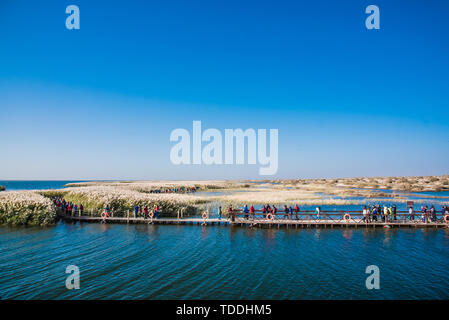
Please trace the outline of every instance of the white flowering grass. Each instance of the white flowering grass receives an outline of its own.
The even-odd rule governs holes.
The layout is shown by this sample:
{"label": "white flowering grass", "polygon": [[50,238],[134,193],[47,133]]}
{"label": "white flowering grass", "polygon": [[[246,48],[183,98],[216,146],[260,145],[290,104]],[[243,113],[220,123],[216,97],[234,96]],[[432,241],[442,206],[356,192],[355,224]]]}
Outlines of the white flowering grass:
{"label": "white flowering grass", "polygon": [[180,187],[190,188],[194,187],[201,190],[214,189],[235,188],[239,187],[241,183],[235,181],[213,180],[204,181],[200,180],[186,181],[159,181],[94,181],[88,182],[70,183],[65,186],[67,187],[71,187],[108,186],[123,188],[125,188],[142,191],[148,191],[156,189],[164,188],[182,188]]}
{"label": "white flowering grass", "polygon": [[[264,204],[333,205],[357,205],[375,201],[380,202],[390,201],[399,202],[406,202],[408,194],[387,193],[376,190],[385,187],[385,189],[400,189],[404,186],[414,183],[420,188],[428,190],[438,187],[445,188],[449,185],[449,176],[437,177],[361,178],[333,179],[313,179],[258,181],[141,181],[91,182],[70,184],[70,187],[58,190],[47,190],[4,192],[0,192],[0,224],[31,225],[39,225],[55,223],[56,213],[51,198],[56,197],[61,197],[70,202],[83,205],[85,209],[85,214],[99,215],[107,204],[114,210],[114,216],[124,216],[128,211],[132,213],[135,205],[146,206],[151,210],[156,204],[160,207],[163,215],[176,216],[179,209],[184,209],[184,215],[194,214],[206,206],[224,204]],[[148,193],[153,189],[180,188],[181,187],[189,188],[193,187],[201,191],[216,191],[211,193],[203,192],[199,195],[195,193]],[[413,195],[416,203],[429,201],[426,199],[415,199],[420,195]],[[432,196],[432,198],[445,198],[440,201],[435,201],[435,205],[448,199],[443,196]]]}
{"label": "white flowering grass", "polygon": [[60,190],[42,191],[41,194],[48,196],[53,196],[58,195],[63,197],[66,201],[83,205],[86,211],[93,210],[94,215],[98,215],[107,204],[114,210],[114,215],[118,216],[123,215],[129,210],[133,210],[135,205],[146,206],[151,210],[156,205],[160,206],[163,213],[169,215],[176,215],[178,209],[185,208],[185,214],[193,213],[196,205],[206,202],[206,198],[192,194],[162,193],[149,193],[141,192],[127,186],[120,186],[122,187],[108,185],[104,186],[96,185],[91,186],[77,187],[72,187]]}
{"label": "white flowering grass", "polygon": [[56,221],[56,210],[51,200],[33,191],[13,191],[11,192],[4,192],[0,193],[0,224],[23,225],[45,225],[54,224]]}
{"label": "white flowering grass", "polygon": [[313,179],[279,180],[266,180],[265,183],[276,183],[281,186],[285,186],[290,185],[298,187],[299,186],[306,186],[310,188],[326,188],[331,189],[334,187],[352,189],[356,188],[365,189],[382,189],[415,192],[427,191],[434,192],[449,190],[449,175],[442,175],[440,176],[420,176],[398,177],[369,177],[326,179]]}

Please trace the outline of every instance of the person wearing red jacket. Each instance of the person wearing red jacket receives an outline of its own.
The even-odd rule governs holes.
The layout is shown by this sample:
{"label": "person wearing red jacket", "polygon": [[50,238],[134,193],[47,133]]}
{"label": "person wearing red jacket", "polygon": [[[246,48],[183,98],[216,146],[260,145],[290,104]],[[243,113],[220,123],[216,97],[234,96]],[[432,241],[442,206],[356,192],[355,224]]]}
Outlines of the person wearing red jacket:
{"label": "person wearing red jacket", "polygon": [[298,214],[300,210],[298,206],[299,205],[295,205],[294,212],[295,212],[296,220],[298,220]]}
{"label": "person wearing red jacket", "polygon": [[251,205],[249,210],[250,212],[250,214],[253,220],[254,220],[255,216],[255,209],[253,205]]}

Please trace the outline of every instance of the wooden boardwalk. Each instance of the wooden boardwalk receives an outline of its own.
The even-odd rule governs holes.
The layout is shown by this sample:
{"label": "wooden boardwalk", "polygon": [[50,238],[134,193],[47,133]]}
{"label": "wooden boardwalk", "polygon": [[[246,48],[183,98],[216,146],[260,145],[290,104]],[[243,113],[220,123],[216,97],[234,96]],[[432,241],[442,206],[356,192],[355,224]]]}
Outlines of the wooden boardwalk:
{"label": "wooden boardwalk", "polygon": [[156,218],[152,219],[148,218],[120,217],[109,217],[105,219],[100,217],[82,216],[62,216],[64,220],[75,222],[85,222],[100,223],[143,224],[166,225],[201,225],[205,226],[220,225],[226,225],[248,227],[277,228],[285,227],[286,228],[380,228],[448,228],[449,224],[444,222],[424,222],[420,220],[411,221],[405,220],[399,220],[391,222],[374,221],[370,222],[365,222],[360,219],[352,219],[348,220],[338,219],[279,219],[269,220],[261,218],[249,219],[237,217],[234,221],[225,218],[221,219],[215,218],[209,218],[205,219],[192,217],[183,218],[179,219],[175,218]]}

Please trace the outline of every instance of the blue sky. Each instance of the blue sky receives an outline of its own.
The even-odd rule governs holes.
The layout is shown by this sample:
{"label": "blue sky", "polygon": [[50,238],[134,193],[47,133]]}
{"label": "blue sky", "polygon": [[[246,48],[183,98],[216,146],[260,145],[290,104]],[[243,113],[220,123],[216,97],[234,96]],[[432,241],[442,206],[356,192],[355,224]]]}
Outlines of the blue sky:
{"label": "blue sky", "polygon": [[[258,175],[259,165],[199,165],[175,166],[170,161],[170,132],[177,128],[192,129],[192,120],[201,120],[204,128],[279,128],[279,169],[275,177],[289,178],[448,174],[449,157],[449,19],[449,1],[233,1],[38,1],[7,0],[0,3],[0,159],[0,179],[218,179],[265,178]],[[65,6],[78,4],[81,14],[81,30],[65,29]],[[365,8],[372,3],[380,7],[380,30],[366,30],[365,25]]]}

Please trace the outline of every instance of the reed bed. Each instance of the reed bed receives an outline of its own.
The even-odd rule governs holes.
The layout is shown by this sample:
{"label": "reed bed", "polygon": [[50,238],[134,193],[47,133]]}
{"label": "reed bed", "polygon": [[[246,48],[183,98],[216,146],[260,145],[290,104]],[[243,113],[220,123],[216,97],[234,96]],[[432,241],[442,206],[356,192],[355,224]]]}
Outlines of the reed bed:
{"label": "reed bed", "polygon": [[146,193],[134,190],[128,187],[120,187],[108,185],[104,186],[96,185],[95,186],[79,187],[73,187],[65,189],[45,191],[39,192],[43,195],[49,197],[61,197],[70,202],[83,205],[87,213],[92,209],[95,215],[99,215],[102,209],[107,205],[118,215],[122,215],[130,209],[131,214],[135,205],[146,206],[151,210],[156,204],[160,207],[164,215],[172,216],[177,214],[178,209],[183,208],[186,215],[195,213],[197,205],[207,202],[207,200],[203,197],[192,194],[159,193],[155,194]]}
{"label": "reed bed", "polygon": [[352,178],[324,179],[309,179],[275,180],[267,180],[263,182],[272,184],[275,183],[279,185],[299,187],[303,186],[314,187],[322,187],[326,186],[329,188],[345,188],[352,189],[356,188],[365,189],[383,189],[413,192],[423,192],[421,191],[436,192],[449,190],[449,175],[443,175],[439,176],[422,176],[400,177],[374,177]]}
{"label": "reed bed", "polygon": [[[59,197],[76,204],[84,206],[85,214],[99,215],[107,204],[116,217],[126,215],[128,211],[132,214],[135,205],[146,206],[151,210],[155,205],[159,206],[163,215],[176,217],[178,210],[182,209],[185,216],[192,215],[212,205],[244,204],[311,205],[363,205],[369,203],[406,202],[409,196],[418,197],[402,191],[407,190],[449,190],[449,176],[436,176],[432,177],[406,177],[322,179],[271,180],[261,181],[226,181],[222,180],[212,181],[120,181],[70,183],[67,188],[55,190],[18,191],[0,193],[0,224],[29,225],[43,225],[56,223],[56,211],[51,198]],[[198,191],[215,191],[209,195],[192,193],[149,193],[155,189],[169,189],[182,187],[189,188],[195,187]],[[426,196],[426,198],[443,198],[432,202],[443,204],[449,197],[441,196]],[[414,199],[415,203],[428,203],[430,199]],[[381,189],[400,190],[402,192],[388,193]]]}
{"label": "reed bed", "polygon": [[4,192],[0,194],[0,224],[21,225],[29,225],[38,226],[54,224],[57,217],[55,208],[51,200],[33,191],[13,191],[9,192]]}
{"label": "reed bed", "polygon": [[65,186],[68,187],[80,187],[99,186],[103,187],[106,186],[124,188],[140,191],[149,191],[155,189],[180,188],[182,187],[189,188],[194,187],[202,191],[207,190],[225,189],[246,187],[244,184],[234,181],[215,180],[205,181],[197,180],[195,181],[96,181],[88,182],[70,183]]}

